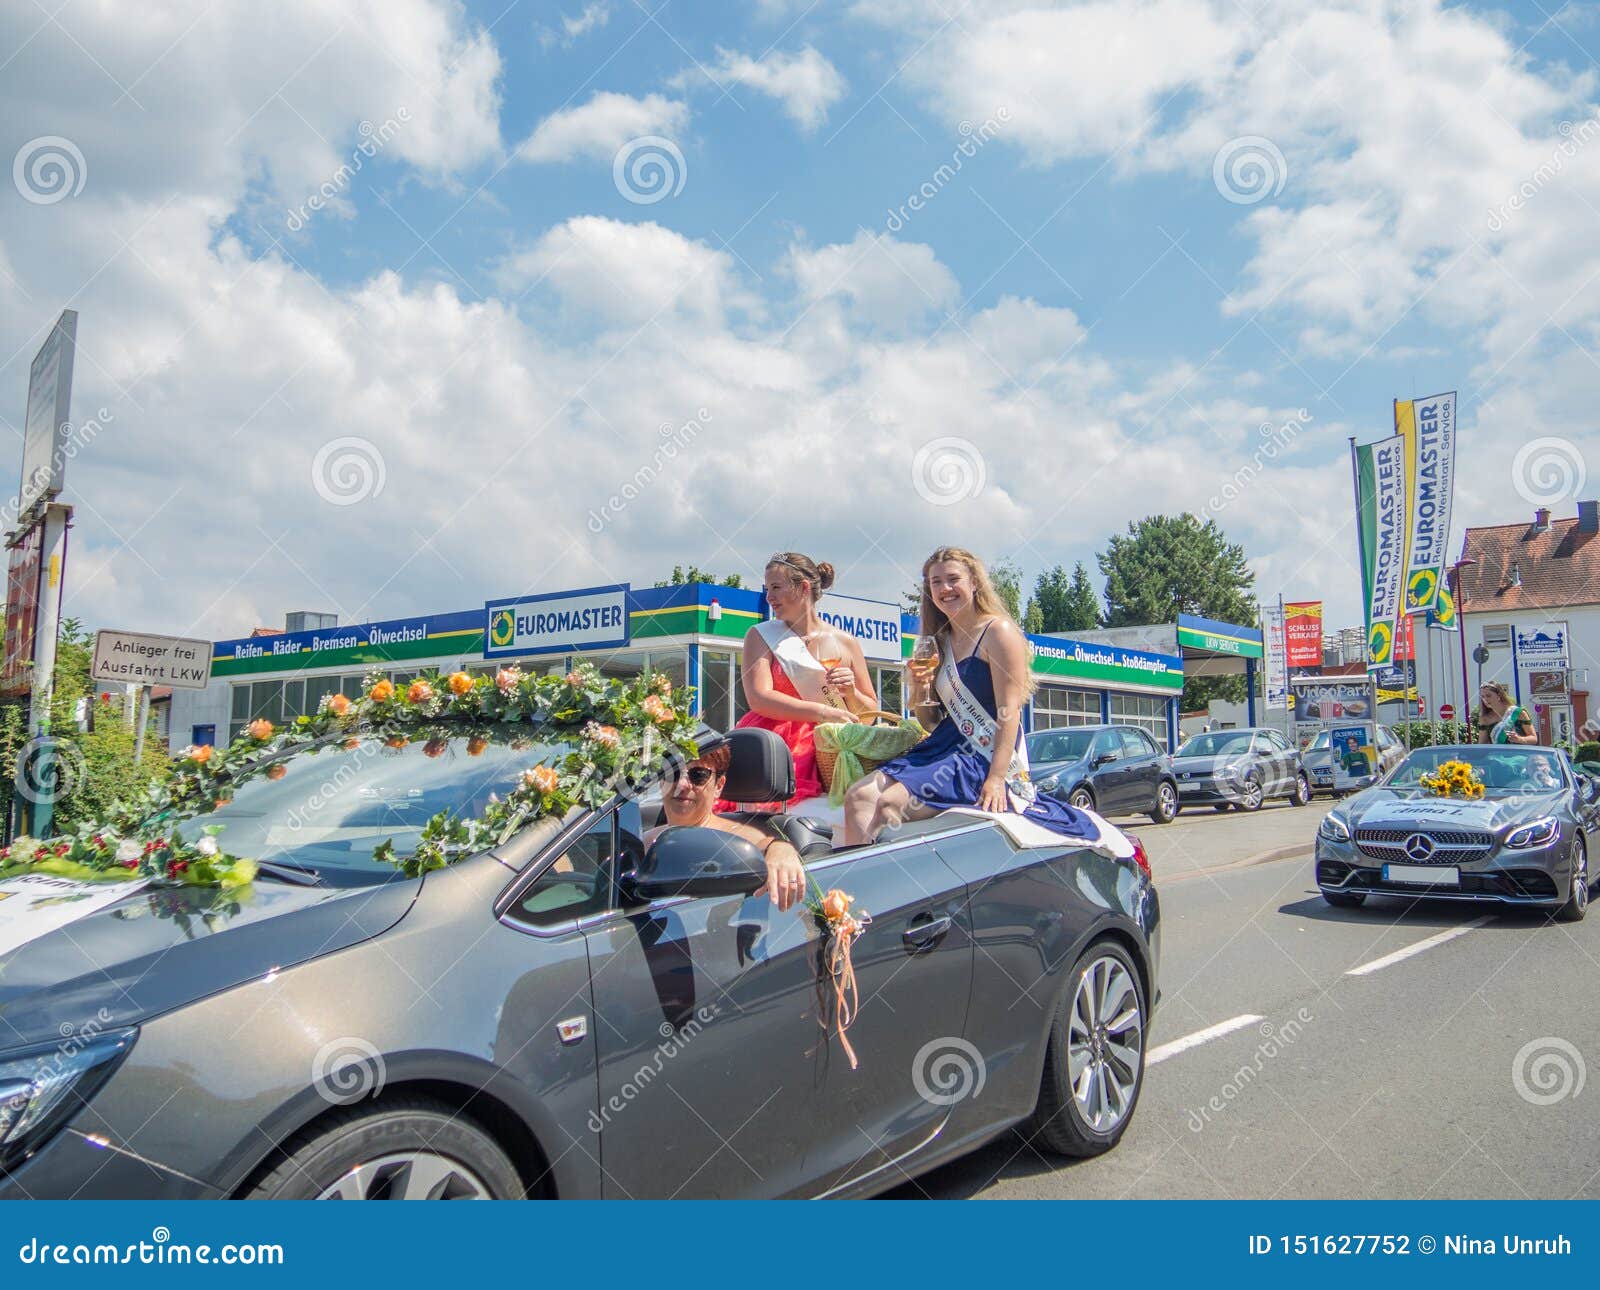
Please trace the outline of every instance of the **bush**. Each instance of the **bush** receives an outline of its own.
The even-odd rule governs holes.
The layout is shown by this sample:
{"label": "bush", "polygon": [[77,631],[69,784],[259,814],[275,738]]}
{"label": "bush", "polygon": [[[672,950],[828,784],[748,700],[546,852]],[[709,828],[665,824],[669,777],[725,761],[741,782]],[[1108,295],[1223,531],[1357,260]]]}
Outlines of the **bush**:
{"label": "bush", "polygon": [[1573,754],[1573,761],[1578,762],[1600,762],[1600,742],[1594,741],[1587,741],[1579,744]]}

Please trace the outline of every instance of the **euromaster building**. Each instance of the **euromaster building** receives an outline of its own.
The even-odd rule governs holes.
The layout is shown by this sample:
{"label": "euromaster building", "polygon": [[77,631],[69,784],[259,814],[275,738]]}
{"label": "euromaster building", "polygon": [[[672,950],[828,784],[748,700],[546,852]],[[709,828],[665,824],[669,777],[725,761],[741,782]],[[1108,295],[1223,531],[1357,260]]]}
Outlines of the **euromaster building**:
{"label": "euromaster building", "polygon": [[[215,643],[209,688],[173,692],[170,725],[172,744],[227,742],[257,716],[280,723],[315,709],[326,694],[356,695],[369,671],[382,670],[399,683],[432,669],[490,673],[509,662],[546,672],[564,672],[577,661],[590,661],[608,676],[632,676],[649,669],[695,687],[701,717],[714,728],[729,728],[746,710],[739,679],[743,639],[749,627],[766,616],[765,598],[756,591],[706,584],[643,589],[617,584],[497,599],[472,609],[396,620],[254,635]],[[1025,728],[1036,729],[1111,721],[1141,726],[1170,749],[1177,741],[1178,704],[1185,673],[1244,672],[1252,679],[1263,648],[1259,629],[1181,616],[1176,624],[1062,635],[1030,635],[1037,689],[1025,714]],[[829,594],[818,607],[824,618],[861,639],[884,707],[901,710],[903,665],[914,644],[918,620],[885,602]]]}

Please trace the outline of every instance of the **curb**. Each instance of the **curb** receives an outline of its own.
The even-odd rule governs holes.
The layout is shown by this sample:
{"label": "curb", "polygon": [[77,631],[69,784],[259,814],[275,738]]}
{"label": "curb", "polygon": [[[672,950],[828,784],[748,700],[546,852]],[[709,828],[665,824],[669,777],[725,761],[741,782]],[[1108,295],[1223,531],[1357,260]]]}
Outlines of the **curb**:
{"label": "curb", "polygon": [[1313,853],[1313,844],[1295,844],[1258,853],[1250,857],[1220,865],[1182,872],[1166,877],[1156,878],[1156,887],[1177,882],[1185,881],[1288,859],[1304,857],[1309,858]]}

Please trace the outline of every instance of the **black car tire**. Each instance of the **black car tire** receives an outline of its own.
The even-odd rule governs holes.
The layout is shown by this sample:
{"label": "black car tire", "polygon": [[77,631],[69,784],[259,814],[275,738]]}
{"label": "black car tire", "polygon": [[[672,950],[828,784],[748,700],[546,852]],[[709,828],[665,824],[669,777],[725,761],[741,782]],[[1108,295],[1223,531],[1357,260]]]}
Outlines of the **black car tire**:
{"label": "black car tire", "polygon": [[504,1151],[479,1127],[444,1104],[424,1097],[397,1097],[382,1104],[342,1108],[283,1145],[283,1159],[247,1193],[249,1199],[316,1199],[364,1163],[414,1153],[447,1160],[462,1170],[492,1199],[518,1199],[526,1194],[519,1175]]}
{"label": "black car tire", "polygon": [[1366,898],[1366,893],[1354,892],[1338,892],[1322,891],[1322,897],[1331,906],[1342,908],[1358,908],[1362,906]]}
{"label": "black car tire", "polygon": [[1245,776],[1245,799],[1237,804],[1239,810],[1247,812],[1254,812],[1260,810],[1265,800],[1265,793],[1258,776],[1254,771]]}
{"label": "black car tire", "polygon": [[1096,810],[1096,804],[1093,792],[1085,786],[1080,786],[1071,792],[1068,799],[1071,806],[1080,810]]}
{"label": "black car tire", "polygon": [[1294,786],[1289,799],[1291,806],[1306,806],[1311,800],[1312,794],[1308,780],[1304,774],[1296,774]]}
{"label": "black car tire", "polygon": [[1569,901],[1559,909],[1556,915],[1558,921],[1569,923],[1581,922],[1586,914],[1589,901],[1589,877],[1587,865],[1586,849],[1581,837],[1575,841],[1573,858],[1576,871]]}
{"label": "black car tire", "polygon": [[[1033,1112],[1020,1128],[1028,1141],[1056,1154],[1081,1158],[1100,1155],[1114,1147],[1134,1118],[1143,1083],[1149,1017],[1142,978],[1130,955],[1115,941],[1099,941],[1089,946],[1073,967],[1051,1027],[1039,1097]],[[1139,1052],[1137,1077],[1127,1109],[1118,1123],[1107,1132],[1096,1131],[1083,1117],[1074,1094],[1068,1068],[1068,1030],[1080,984],[1091,967],[1105,958],[1119,965],[1132,981],[1138,1009]]]}
{"label": "black car tire", "polygon": [[1213,810],[1218,813],[1225,813],[1232,809],[1232,803],[1222,802],[1224,803],[1217,803],[1213,805]]}
{"label": "black car tire", "polygon": [[1170,782],[1163,780],[1158,786],[1155,806],[1148,814],[1153,823],[1160,825],[1170,823],[1181,809],[1176,786]]}

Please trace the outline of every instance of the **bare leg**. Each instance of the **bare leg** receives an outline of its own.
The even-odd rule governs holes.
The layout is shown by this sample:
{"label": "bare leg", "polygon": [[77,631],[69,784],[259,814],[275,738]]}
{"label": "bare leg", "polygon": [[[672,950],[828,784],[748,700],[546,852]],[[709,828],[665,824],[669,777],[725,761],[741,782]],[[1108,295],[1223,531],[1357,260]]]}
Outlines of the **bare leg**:
{"label": "bare leg", "polygon": [[845,822],[843,846],[863,845],[875,840],[884,828],[910,818],[923,818],[934,813],[933,809],[913,799],[906,787],[878,772],[855,783],[847,792],[844,806]]}

